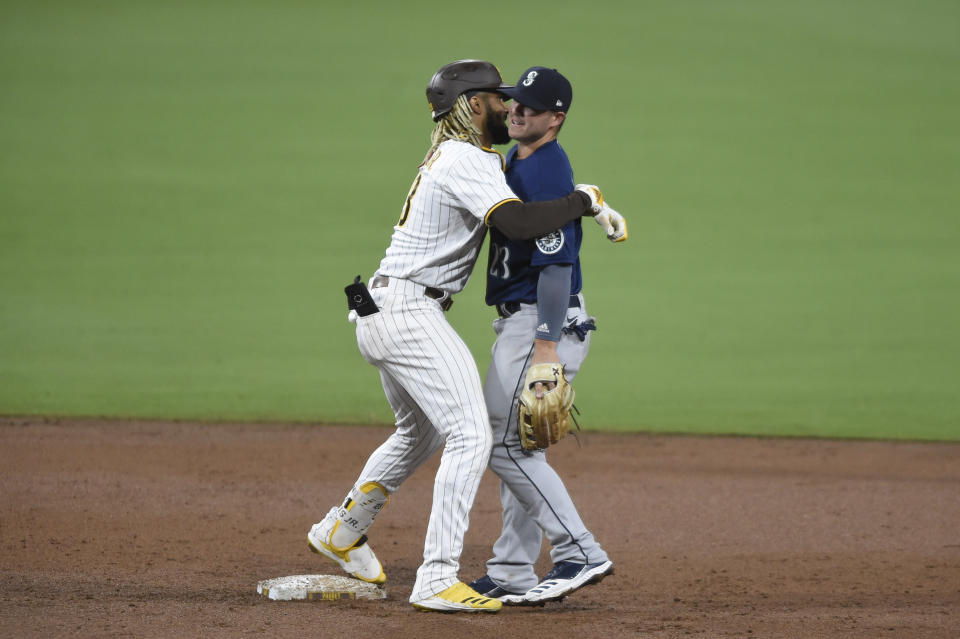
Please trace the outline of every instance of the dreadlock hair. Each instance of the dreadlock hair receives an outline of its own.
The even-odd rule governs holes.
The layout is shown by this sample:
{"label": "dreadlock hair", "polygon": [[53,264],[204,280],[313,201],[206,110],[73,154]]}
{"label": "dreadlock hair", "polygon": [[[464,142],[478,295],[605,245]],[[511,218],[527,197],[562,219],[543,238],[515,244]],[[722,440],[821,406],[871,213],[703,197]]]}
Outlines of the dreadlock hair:
{"label": "dreadlock hair", "polygon": [[424,161],[430,158],[438,146],[445,140],[456,140],[468,142],[478,147],[482,147],[481,138],[482,133],[474,123],[472,117],[472,110],[469,104],[469,98],[467,93],[459,95],[450,112],[443,116],[437,123],[431,135],[431,146],[425,157]]}

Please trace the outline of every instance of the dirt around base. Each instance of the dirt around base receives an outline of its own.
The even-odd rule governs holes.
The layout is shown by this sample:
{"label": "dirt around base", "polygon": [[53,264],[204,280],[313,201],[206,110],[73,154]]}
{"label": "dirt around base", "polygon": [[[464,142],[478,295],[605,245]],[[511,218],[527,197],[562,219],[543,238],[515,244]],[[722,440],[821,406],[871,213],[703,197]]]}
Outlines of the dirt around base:
{"label": "dirt around base", "polygon": [[[76,421],[0,417],[0,635],[11,637],[443,637],[553,639],[564,637],[863,637],[956,638],[960,627],[960,444],[938,444],[587,434],[582,449],[570,438],[550,453],[586,521],[616,564],[616,574],[559,602],[535,609],[506,608],[498,615],[447,615],[414,612],[407,600],[420,561],[437,457],[416,473],[393,498],[371,531],[371,543],[388,572],[386,601],[272,602],[255,594],[258,580],[287,575],[339,572],[336,566],[307,551],[305,536],[310,526],[343,497],[369,454],[391,432],[386,428],[358,427]],[[473,509],[460,574],[465,581],[481,576],[500,523],[496,482],[487,474]],[[545,548],[540,574],[550,567]]]}

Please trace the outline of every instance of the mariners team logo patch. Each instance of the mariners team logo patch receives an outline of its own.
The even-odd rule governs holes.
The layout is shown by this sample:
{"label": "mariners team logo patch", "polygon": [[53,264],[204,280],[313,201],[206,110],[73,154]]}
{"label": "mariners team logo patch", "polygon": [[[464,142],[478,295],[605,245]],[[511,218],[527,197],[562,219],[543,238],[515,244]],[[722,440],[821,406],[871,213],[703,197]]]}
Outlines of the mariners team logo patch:
{"label": "mariners team logo patch", "polygon": [[523,85],[528,87],[532,85],[537,77],[538,73],[537,71],[530,71],[522,83]]}
{"label": "mariners team logo patch", "polygon": [[553,254],[559,251],[564,246],[564,234],[558,230],[536,239],[536,244],[539,250],[545,254]]}

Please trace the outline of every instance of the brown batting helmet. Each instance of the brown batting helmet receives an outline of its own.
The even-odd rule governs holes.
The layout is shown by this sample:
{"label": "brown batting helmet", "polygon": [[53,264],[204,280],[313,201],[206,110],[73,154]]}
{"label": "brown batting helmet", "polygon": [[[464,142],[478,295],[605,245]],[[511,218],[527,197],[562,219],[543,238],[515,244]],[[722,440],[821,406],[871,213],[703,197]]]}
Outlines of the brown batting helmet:
{"label": "brown batting helmet", "polygon": [[492,63],[480,60],[459,60],[441,67],[434,75],[427,86],[426,93],[431,110],[433,121],[437,121],[451,111],[458,97],[465,92],[473,90],[494,91],[505,88],[513,88],[509,85],[504,85],[499,71]]}

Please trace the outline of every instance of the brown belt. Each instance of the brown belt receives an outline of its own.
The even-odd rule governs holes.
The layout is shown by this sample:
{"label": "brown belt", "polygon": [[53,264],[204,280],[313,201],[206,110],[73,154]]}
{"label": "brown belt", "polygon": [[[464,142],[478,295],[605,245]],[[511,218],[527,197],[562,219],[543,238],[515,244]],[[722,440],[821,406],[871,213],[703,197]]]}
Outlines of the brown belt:
{"label": "brown belt", "polygon": [[[449,295],[443,290],[431,287],[424,287],[424,295],[434,300],[438,300],[443,311],[447,311],[452,306],[453,302],[452,296]],[[389,277],[380,275],[376,275],[371,282],[371,288],[379,288],[388,286],[389,282]]]}

